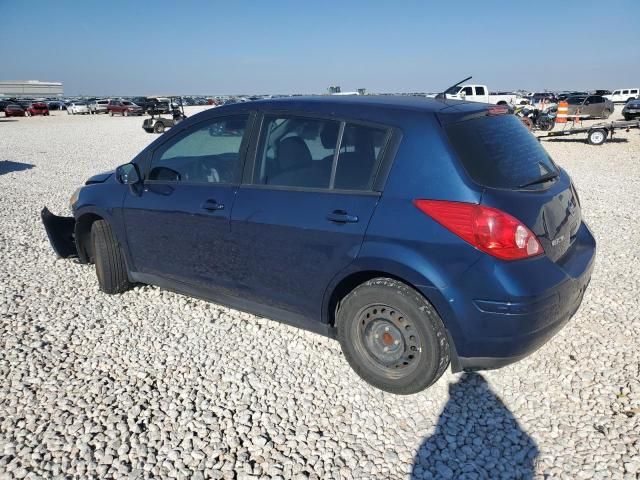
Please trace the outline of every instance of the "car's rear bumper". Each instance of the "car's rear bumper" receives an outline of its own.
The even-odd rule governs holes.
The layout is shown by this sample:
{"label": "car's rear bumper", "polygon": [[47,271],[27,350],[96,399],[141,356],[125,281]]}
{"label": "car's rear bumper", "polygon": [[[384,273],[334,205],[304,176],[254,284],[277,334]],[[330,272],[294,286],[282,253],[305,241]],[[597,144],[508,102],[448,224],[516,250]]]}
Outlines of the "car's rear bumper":
{"label": "car's rear bumper", "polygon": [[454,371],[498,368],[518,361],[534,352],[564,327],[578,309],[590,281],[595,259],[595,240],[584,223],[580,228],[574,244],[566,255],[556,263],[543,256],[518,262],[502,262],[487,258],[480,261],[467,272],[460,284],[444,291],[445,298],[436,304],[449,330],[454,347],[452,365]]}
{"label": "car's rear bumper", "polygon": [[74,217],[64,217],[53,215],[46,207],[41,211],[41,216],[44,227],[51,245],[57,256],[63,258],[75,257],[78,255],[74,237],[75,221]]}

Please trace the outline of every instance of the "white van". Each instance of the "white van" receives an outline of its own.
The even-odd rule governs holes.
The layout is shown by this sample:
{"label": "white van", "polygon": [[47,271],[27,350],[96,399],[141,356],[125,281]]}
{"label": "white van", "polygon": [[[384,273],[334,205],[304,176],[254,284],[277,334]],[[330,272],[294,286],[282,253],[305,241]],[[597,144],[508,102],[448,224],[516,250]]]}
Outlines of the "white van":
{"label": "white van", "polygon": [[630,100],[639,99],[640,97],[640,88],[636,87],[637,88],[618,89],[613,91],[613,93],[609,95],[603,96],[615,103],[625,103]]}

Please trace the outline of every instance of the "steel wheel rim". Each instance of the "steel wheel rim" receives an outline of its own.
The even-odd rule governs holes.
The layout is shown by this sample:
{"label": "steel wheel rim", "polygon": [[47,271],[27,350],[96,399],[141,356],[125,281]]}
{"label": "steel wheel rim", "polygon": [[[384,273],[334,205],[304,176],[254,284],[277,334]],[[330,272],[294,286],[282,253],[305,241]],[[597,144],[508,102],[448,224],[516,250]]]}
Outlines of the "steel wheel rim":
{"label": "steel wheel rim", "polygon": [[604,137],[605,136],[601,133],[603,132],[593,132],[591,136],[593,142],[598,143],[602,142]]}
{"label": "steel wheel rim", "polygon": [[387,305],[379,304],[372,304],[361,309],[357,316],[355,324],[356,330],[357,348],[370,365],[387,377],[394,378],[404,377],[416,369],[423,353],[421,337],[418,332],[412,319],[403,314],[400,310]]}

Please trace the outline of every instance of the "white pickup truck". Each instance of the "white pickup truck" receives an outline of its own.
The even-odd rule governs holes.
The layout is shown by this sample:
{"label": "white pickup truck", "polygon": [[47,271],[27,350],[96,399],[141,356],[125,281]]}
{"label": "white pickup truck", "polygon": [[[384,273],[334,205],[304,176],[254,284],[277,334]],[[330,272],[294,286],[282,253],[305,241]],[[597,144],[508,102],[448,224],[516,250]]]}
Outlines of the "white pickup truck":
{"label": "white pickup truck", "polygon": [[527,99],[515,93],[505,92],[501,92],[497,94],[490,94],[486,85],[470,85],[455,86],[450,88],[444,92],[447,99],[453,99],[464,100],[474,102],[488,103],[502,105],[524,105],[530,103]]}

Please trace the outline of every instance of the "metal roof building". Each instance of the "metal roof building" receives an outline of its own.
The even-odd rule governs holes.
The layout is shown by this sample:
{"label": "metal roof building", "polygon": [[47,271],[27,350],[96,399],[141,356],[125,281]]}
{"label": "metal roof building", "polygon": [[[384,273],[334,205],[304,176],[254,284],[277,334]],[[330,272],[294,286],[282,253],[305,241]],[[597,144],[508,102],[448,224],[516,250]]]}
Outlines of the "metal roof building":
{"label": "metal roof building", "polygon": [[0,95],[9,96],[50,96],[63,95],[63,84],[60,82],[47,82],[36,80],[17,80],[13,81],[0,81]]}

